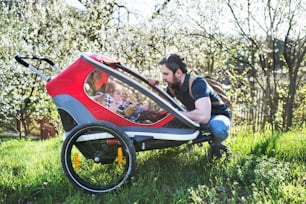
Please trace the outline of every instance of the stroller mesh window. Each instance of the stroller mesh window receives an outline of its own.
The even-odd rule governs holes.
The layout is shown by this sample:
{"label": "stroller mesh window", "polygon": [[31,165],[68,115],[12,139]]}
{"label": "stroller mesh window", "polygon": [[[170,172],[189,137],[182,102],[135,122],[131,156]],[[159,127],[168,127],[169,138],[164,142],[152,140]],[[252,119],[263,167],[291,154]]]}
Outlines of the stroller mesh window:
{"label": "stroller mesh window", "polygon": [[87,95],[96,103],[102,107],[100,108],[105,108],[111,111],[115,114],[119,115],[123,118],[137,123],[154,123],[160,120],[166,116],[165,111],[160,107],[152,100],[134,88],[129,86],[121,81],[111,76],[109,76],[105,73],[99,70],[95,70],[89,74],[84,85],[84,89]]}

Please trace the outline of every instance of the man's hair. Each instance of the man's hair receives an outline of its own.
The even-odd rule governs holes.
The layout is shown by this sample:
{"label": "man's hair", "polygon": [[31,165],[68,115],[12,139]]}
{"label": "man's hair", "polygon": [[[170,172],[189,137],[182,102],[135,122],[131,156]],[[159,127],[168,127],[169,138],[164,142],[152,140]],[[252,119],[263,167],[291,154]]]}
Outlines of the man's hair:
{"label": "man's hair", "polygon": [[165,57],[159,62],[159,65],[163,65],[164,63],[174,74],[180,68],[183,73],[187,73],[187,67],[186,63],[182,62],[184,61],[184,58],[181,58],[179,55],[175,54],[170,54]]}

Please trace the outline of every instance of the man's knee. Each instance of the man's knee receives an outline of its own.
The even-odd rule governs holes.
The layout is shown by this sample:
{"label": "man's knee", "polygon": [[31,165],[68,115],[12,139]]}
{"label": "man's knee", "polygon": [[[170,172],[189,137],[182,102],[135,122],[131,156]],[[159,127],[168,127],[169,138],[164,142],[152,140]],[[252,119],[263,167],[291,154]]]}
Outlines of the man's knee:
{"label": "man's knee", "polygon": [[228,118],[220,117],[216,116],[213,120],[210,121],[209,128],[211,133],[213,134],[215,142],[221,142],[225,140],[226,140],[229,135],[230,121]]}
{"label": "man's knee", "polygon": [[214,137],[215,142],[221,142],[225,140],[226,140],[229,135],[229,130],[224,128],[223,129],[219,128],[213,128],[215,129],[211,129],[211,131]]}

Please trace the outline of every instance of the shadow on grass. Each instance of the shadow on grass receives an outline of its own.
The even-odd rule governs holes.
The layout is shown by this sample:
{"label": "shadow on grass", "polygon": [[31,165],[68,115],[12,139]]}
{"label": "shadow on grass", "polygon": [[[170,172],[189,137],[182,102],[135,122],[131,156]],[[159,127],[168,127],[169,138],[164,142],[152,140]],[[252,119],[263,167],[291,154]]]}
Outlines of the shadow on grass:
{"label": "shadow on grass", "polygon": [[[174,193],[180,189],[189,189],[196,186],[203,184],[207,185],[211,185],[211,180],[209,179],[219,173],[216,169],[221,165],[225,165],[219,161],[213,161],[208,158],[207,151],[208,148],[204,147],[195,147],[197,150],[187,148],[184,145],[179,147],[173,148],[169,148],[161,150],[151,150],[145,153],[151,155],[144,159],[140,156],[140,161],[137,166],[134,176],[135,178],[133,182],[142,182],[142,180],[150,180],[156,183],[153,186],[157,189],[165,189],[170,193]],[[203,151],[198,151],[198,148],[203,148]]]}
{"label": "shadow on grass", "polygon": [[0,133],[0,143],[3,142],[14,140],[21,140],[36,141],[40,141],[41,139],[37,137],[33,136],[22,137],[20,138],[19,136],[13,135],[8,134]]}
{"label": "shadow on grass", "polygon": [[262,142],[257,143],[252,149],[250,153],[253,154],[258,155],[275,156],[275,152],[274,151],[276,147],[277,142],[280,138],[281,134],[280,133],[276,133],[273,135],[268,135],[264,138],[263,138]]}
{"label": "shadow on grass", "polygon": [[7,141],[19,139],[19,137],[5,134],[0,134],[0,141],[2,142],[6,142]]}

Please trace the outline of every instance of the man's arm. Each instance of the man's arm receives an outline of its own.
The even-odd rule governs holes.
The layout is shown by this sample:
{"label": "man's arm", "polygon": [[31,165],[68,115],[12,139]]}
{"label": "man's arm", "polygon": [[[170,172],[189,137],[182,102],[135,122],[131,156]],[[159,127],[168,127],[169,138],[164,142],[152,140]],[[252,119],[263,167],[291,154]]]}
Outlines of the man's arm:
{"label": "man's arm", "polygon": [[211,115],[211,102],[209,97],[202,97],[195,101],[195,109],[191,111],[187,112],[182,112],[183,114],[192,120],[197,122],[201,124],[206,124],[209,122]]}

